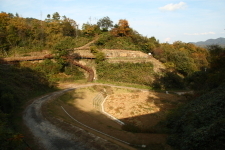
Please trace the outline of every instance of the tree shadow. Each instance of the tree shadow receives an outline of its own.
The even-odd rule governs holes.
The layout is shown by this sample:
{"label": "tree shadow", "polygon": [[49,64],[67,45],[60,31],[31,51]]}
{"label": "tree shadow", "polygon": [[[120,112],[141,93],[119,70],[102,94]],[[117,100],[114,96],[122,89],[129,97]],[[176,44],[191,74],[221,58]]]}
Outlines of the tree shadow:
{"label": "tree shadow", "polygon": [[183,76],[181,76],[175,71],[163,71],[163,74],[161,75],[157,74],[154,76],[155,80],[153,82],[153,87],[156,89],[166,90],[169,89],[184,89],[185,87],[184,81],[182,77]]}
{"label": "tree shadow", "polygon": [[[43,73],[33,70],[27,67],[22,67],[18,61],[12,62],[8,62],[1,58],[0,59],[0,114],[2,118],[0,119],[1,125],[1,137],[0,135],[1,147],[3,149],[14,149],[15,147],[18,149],[29,149],[27,144],[27,140],[30,136],[25,133],[28,131],[23,130],[22,118],[21,118],[23,110],[26,104],[32,101],[29,101],[35,97],[57,90],[53,88],[49,81]],[[21,134],[19,132],[24,133],[25,137]],[[17,135],[20,135],[16,141],[15,136],[17,139]]]}
{"label": "tree shadow", "polygon": [[[65,119],[70,123],[76,126],[83,128],[88,131],[103,137],[108,139],[108,137],[99,133],[94,130],[97,130],[106,134],[127,142],[133,145],[146,145],[159,144],[165,145],[166,143],[167,132],[158,125],[165,117],[169,110],[175,108],[178,104],[182,102],[179,96],[176,96],[172,94],[161,93],[153,92],[155,94],[149,94],[145,101],[155,107],[158,110],[147,114],[125,117],[117,118],[126,124],[122,126],[111,119],[99,110],[98,110],[93,106],[88,106],[88,111],[81,108],[79,102],[75,100],[75,105],[62,104],[65,109],[73,118],[94,129],[92,130],[76,122],[69,117],[66,113],[61,110],[61,117]],[[82,93],[75,96],[80,98],[84,98],[88,94]],[[106,87],[106,92],[109,91],[113,94],[112,90],[109,87],[107,91]],[[148,109],[147,106],[143,106],[143,109]],[[132,127],[125,128],[126,125]],[[122,103],[126,100],[121,99]],[[91,101],[89,105],[93,105]],[[119,107],[119,104],[114,108]],[[66,128],[67,131],[70,128]],[[57,106],[59,111],[59,106]],[[139,122],[139,124],[136,123]]]}

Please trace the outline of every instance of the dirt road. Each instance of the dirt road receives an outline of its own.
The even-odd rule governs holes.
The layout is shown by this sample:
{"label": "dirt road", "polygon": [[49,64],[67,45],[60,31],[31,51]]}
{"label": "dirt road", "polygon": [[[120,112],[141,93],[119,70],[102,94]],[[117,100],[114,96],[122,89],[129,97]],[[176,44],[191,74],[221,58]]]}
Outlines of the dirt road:
{"label": "dirt road", "polygon": [[[73,128],[76,133],[78,134],[72,134],[68,132],[62,130],[54,125],[43,117],[41,110],[41,106],[47,101],[55,98],[70,90],[75,89],[75,87],[70,88],[49,94],[40,98],[35,99],[32,104],[31,104],[25,109],[23,117],[24,122],[26,125],[30,130],[34,136],[36,142],[37,140],[40,146],[40,149],[53,150],[61,150],[65,149],[66,150],[95,150],[99,149],[106,150],[110,149],[119,150],[124,148],[119,147],[119,146],[109,142],[93,134],[87,132],[79,128],[74,126]],[[76,86],[76,89],[77,88],[89,86],[91,85],[83,85],[79,86]]]}

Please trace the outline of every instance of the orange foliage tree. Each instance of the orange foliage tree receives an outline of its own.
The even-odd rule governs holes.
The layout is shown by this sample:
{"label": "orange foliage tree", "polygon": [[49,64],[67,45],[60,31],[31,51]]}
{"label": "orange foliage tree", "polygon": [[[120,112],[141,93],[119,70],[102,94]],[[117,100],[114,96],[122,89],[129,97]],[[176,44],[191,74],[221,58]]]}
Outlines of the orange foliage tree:
{"label": "orange foliage tree", "polygon": [[118,36],[122,36],[120,37],[125,36],[130,36],[132,30],[131,29],[129,26],[129,24],[127,20],[125,19],[120,19],[118,25],[115,26],[115,28],[113,28],[111,32],[113,34],[111,35]]}

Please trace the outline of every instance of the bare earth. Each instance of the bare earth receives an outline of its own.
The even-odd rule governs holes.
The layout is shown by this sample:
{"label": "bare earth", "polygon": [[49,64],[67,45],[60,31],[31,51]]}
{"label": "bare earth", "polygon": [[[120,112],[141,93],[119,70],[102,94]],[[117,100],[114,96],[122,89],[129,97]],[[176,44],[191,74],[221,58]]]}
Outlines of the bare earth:
{"label": "bare earth", "polygon": [[38,141],[40,149],[53,150],[57,150],[57,149],[61,150],[63,149],[68,150],[72,150],[77,149],[75,150],[104,149],[124,149],[120,147],[99,137],[84,130],[75,126],[73,126],[69,125],[70,129],[72,129],[72,133],[65,130],[61,130],[64,128],[60,128],[53,123],[49,122],[42,114],[41,110],[42,106],[44,103],[53,99],[70,90],[72,89],[68,89],[57,92],[55,92],[37,99],[31,104],[28,106],[24,112],[23,118],[26,125],[32,133],[34,135],[35,141]]}
{"label": "bare earth", "polygon": [[[41,136],[35,130],[32,124],[30,128],[35,136],[39,136],[40,142],[47,149],[62,149],[65,145],[65,149],[69,149],[68,144],[55,142],[55,133],[61,135],[65,135],[65,137],[59,137],[70,143],[72,149],[98,149],[135,149],[143,145],[147,145],[147,147],[154,147],[157,149],[171,149],[166,143],[167,134],[147,133],[133,133],[122,130],[120,125],[107,117],[97,108],[93,104],[93,99],[102,91],[97,89],[98,87],[93,84],[79,86],[72,84],[60,84],[61,88],[76,88],[75,91],[69,91],[73,93],[73,99],[65,103],[60,100],[49,100],[47,105],[42,105],[44,106],[42,110],[44,116],[47,120],[41,121],[41,124],[36,122],[41,130],[43,129],[42,124],[51,128],[44,131],[48,134]],[[109,94],[104,104],[105,111],[110,114],[119,119],[126,124],[131,123],[146,131],[151,127],[157,124],[165,115],[166,111],[174,107],[175,104],[179,103],[179,97],[171,94],[159,93],[131,88],[127,88],[115,86],[112,88],[104,84],[105,90]],[[90,129],[78,123],[72,119],[62,110],[61,106],[76,120],[90,127]],[[24,118],[29,127],[29,120],[32,120],[32,116],[26,118],[25,114]],[[131,144],[124,144],[123,142],[119,142],[117,139],[124,141]],[[29,106],[25,113],[27,114],[29,109],[33,108],[33,106]],[[100,134],[100,133],[92,130],[92,129],[97,130],[107,135]],[[47,142],[42,139],[52,139]],[[37,113],[41,113],[39,109]],[[60,134],[56,131],[59,130]],[[42,123],[46,121],[46,124]],[[113,138],[106,135],[112,136]]]}

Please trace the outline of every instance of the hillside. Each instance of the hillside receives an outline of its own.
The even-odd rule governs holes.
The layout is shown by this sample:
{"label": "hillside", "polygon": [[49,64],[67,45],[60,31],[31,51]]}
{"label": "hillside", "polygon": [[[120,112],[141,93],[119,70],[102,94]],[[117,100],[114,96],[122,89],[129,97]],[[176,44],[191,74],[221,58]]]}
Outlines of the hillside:
{"label": "hillside", "polygon": [[192,101],[183,107],[178,110],[168,121],[167,126],[171,129],[172,133],[169,139],[169,144],[170,144],[178,149],[183,150],[188,150],[192,149],[199,150],[223,150],[225,146],[225,137],[224,139],[225,131],[225,92],[224,94],[225,87],[225,83],[219,87],[204,95]]}
{"label": "hillside", "polygon": [[205,41],[193,42],[190,43],[197,45],[196,46],[206,47],[208,45],[218,45],[224,47],[225,47],[225,38],[221,37],[222,38],[213,39],[209,39]]}
{"label": "hillside", "polygon": [[[53,86],[63,83],[70,85],[76,84],[81,86],[88,83],[83,79],[87,78],[89,82],[103,83],[126,86],[139,87],[163,92],[168,99],[168,90],[170,95],[173,91],[194,90],[193,94],[188,94],[184,95],[184,101],[188,103],[177,110],[172,110],[170,117],[165,120],[169,132],[161,131],[165,134],[170,133],[169,144],[181,150],[198,149],[217,149],[222,150],[220,146],[224,146],[224,113],[225,67],[225,48],[218,46],[208,46],[207,49],[196,45],[200,43],[200,45],[216,44],[220,45],[224,43],[225,38],[211,39],[204,42],[198,42],[194,44],[177,41],[172,44],[166,43],[161,43],[154,37],[151,38],[143,36],[129,26],[128,20],[123,19],[119,20],[118,24],[109,29],[104,29],[100,25],[87,23],[83,25],[82,29],[79,29],[74,26],[74,20],[64,17],[64,19],[49,18],[44,21],[10,16],[10,14],[0,13],[0,18],[1,26],[0,30],[1,34],[0,67],[0,131],[1,135],[0,139],[1,147],[8,149],[12,149],[20,144],[24,136],[20,134],[16,131],[17,124],[15,119],[21,118],[21,113],[17,113],[28,100],[36,96],[39,96],[51,90],[55,90]],[[156,105],[160,100],[156,97],[152,102]],[[166,99],[162,103],[168,103],[174,104],[173,102]],[[162,109],[161,104],[158,103],[159,108],[158,110]],[[119,97],[119,101],[124,99]],[[22,148],[18,147],[20,149],[24,149],[24,144]],[[179,102],[176,106],[180,106]]]}
{"label": "hillside", "polygon": [[28,102],[32,98],[46,94],[47,93],[56,90],[52,87],[53,83],[50,83],[44,74],[40,72],[35,71],[29,68],[10,65],[0,65],[0,145],[1,149],[7,150],[14,149],[28,149],[29,145],[26,144],[28,138],[26,137],[24,140],[24,135],[25,131],[22,127],[22,118],[21,118],[24,107]]}

